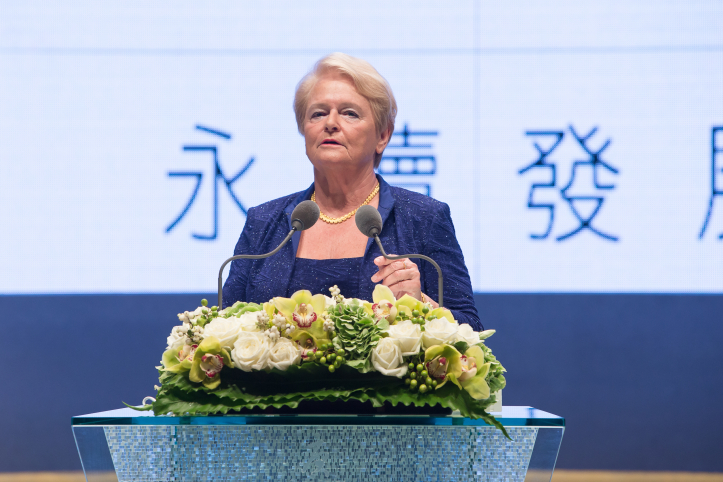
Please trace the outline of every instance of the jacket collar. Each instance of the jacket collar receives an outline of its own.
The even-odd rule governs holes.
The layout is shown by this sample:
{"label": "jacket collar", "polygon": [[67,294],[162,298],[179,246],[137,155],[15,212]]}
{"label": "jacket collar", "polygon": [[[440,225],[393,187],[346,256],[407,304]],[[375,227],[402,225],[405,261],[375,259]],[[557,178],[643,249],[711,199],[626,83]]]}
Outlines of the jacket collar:
{"label": "jacket collar", "polygon": [[[378,210],[382,218],[383,225],[388,218],[394,206],[395,200],[390,185],[378,174],[375,174],[380,184],[379,203]],[[314,182],[306,190],[302,192],[286,207],[285,212],[288,222],[289,230],[291,230],[291,215],[296,206],[305,200],[309,200],[314,190]],[[300,240],[301,232],[296,232],[292,237],[292,245],[295,258],[297,252]],[[369,238],[366,249],[367,252],[374,239]]]}

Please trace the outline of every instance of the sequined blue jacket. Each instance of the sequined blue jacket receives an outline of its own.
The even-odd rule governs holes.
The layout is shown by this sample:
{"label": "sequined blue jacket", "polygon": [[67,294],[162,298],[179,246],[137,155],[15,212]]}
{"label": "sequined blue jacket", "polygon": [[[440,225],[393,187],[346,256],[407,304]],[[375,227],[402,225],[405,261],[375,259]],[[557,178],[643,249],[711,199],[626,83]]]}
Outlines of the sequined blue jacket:
{"label": "sequined blue jacket", "polygon": [[[474,302],[471,282],[455,232],[448,205],[418,193],[391,186],[379,176],[380,188],[379,210],[383,221],[383,229],[379,237],[387,253],[415,253],[429,256],[440,265],[443,274],[444,306],[452,311],[458,322],[470,324],[475,330],[483,330]],[[301,232],[297,232],[282,250],[274,256],[259,260],[237,260],[232,262],[228,278],[223,287],[224,308],[238,300],[262,303],[276,296],[288,296],[289,277],[294,265]],[[285,237],[291,229],[291,213],[300,202],[310,198],[314,188],[313,183],[306,191],[289,195],[249,209],[246,222],[233,254],[260,254],[272,251]],[[382,254],[371,238],[367,244],[359,275],[359,293],[341,293],[345,296],[371,300],[375,284],[370,279],[378,270],[373,260]],[[413,259],[420,271],[422,292],[434,298],[438,297],[438,282],[436,269],[429,262]]]}

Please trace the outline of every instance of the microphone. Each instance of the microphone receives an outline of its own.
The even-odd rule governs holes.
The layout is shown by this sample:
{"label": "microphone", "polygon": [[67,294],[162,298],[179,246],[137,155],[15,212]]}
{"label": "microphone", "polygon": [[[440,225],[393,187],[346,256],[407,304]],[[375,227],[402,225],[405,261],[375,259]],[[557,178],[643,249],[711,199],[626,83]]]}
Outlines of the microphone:
{"label": "microphone", "polygon": [[276,254],[291,238],[295,232],[305,230],[310,228],[318,221],[320,214],[320,210],[317,204],[310,200],[305,200],[298,204],[291,214],[291,223],[292,227],[285,239],[272,251],[268,253],[259,255],[236,255],[227,259],[221,266],[219,270],[218,281],[218,310],[222,309],[222,277],[223,271],[226,265],[231,262],[238,259],[262,259]]}
{"label": "microphone", "polygon": [[409,254],[393,256],[387,255],[383,247],[379,238],[383,225],[381,216],[377,209],[370,205],[364,205],[358,209],[355,215],[355,221],[359,230],[367,237],[374,238],[384,258],[391,260],[397,260],[407,258],[414,258],[423,259],[429,262],[436,268],[438,275],[438,301],[439,307],[443,307],[443,278],[440,266],[432,259],[426,256],[419,254]]}

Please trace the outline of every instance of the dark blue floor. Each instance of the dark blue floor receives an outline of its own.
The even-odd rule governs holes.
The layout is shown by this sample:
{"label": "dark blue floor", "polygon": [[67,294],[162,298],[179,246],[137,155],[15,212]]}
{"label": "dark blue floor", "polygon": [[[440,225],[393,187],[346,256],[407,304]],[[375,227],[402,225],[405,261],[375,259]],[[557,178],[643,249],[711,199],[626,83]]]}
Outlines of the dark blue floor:
{"label": "dark blue floor", "polygon": [[[485,326],[499,330],[488,342],[508,370],[508,387],[504,393],[504,405],[530,405],[567,417],[567,426],[557,467],[587,469],[723,471],[723,415],[719,406],[723,396],[723,296],[675,295],[482,294],[475,297]],[[1,330],[5,344],[4,382],[0,391],[0,471],[80,470],[80,466],[70,427],[70,416],[118,408],[122,401],[139,405],[144,396],[154,394],[159,360],[171,327],[178,323],[174,313],[196,307],[201,295],[81,295],[73,296],[0,296]]]}

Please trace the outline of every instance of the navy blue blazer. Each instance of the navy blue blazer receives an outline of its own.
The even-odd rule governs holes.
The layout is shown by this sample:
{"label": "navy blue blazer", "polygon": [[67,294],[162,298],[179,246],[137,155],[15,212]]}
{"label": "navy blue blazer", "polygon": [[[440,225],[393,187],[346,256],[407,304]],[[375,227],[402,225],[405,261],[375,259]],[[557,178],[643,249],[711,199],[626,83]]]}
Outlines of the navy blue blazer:
{"label": "navy blue blazer", "polygon": [[[379,237],[386,252],[396,254],[421,254],[431,257],[440,265],[444,279],[444,306],[451,310],[459,323],[468,323],[476,330],[483,330],[474,302],[471,282],[455,232],[448,205],[427,196],[389,185],[378,175],[380,185],[379,211],[383,221],[383,228]],[[301,233],[293,234],[292,240],[275,255],[261,260],[237,260],[232,262],[229,274],[223,288],[224,308],[238,301],[263,303],[276,296],[288,296],[289,279],[294,266]],[[274,250],[291,229],[291,213],[299,203],[310,198],[315,188],[313,184],[305,191],[289,195],[249,209],[246,222],[233,254],[261,254]],[[359,293],[341,293],[345,296],[371,300],[375,284],[370,279],[378,270],[373,260],[382,253],[370,237],[362,261],[359,276]],[[412,259],[419,267],[422,292],[435,299],[438,293],[438,279],[436,269],[427,261]]]}

